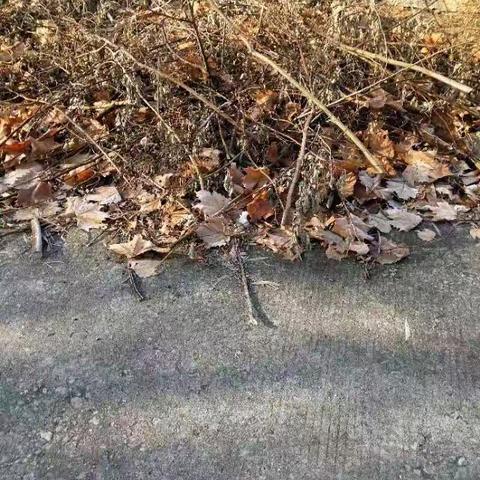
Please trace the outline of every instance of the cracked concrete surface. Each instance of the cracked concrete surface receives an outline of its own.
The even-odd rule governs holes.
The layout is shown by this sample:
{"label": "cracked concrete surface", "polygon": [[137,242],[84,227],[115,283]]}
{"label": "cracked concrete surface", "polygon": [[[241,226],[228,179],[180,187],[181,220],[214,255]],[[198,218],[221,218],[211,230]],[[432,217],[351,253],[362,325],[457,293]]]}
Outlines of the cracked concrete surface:
{"label": "cracked concrete surface", "polygon": [[[448,233],[431,244],[415,244],[413,254],[404,264],[376,269],[366,282],[362,265],[328,260],[318,249],[310,252],[302,263],[287,263],[259,250],[250,251],[246,266],[255,285],[255,295],[264,316],[278,326],[247,328],[245,303],[238,277],[220,258],[212,258],[208,265],[197,265],[186,259],[173,260],[160,276],[141,283],[147,299],[141,303],[132,293],[122,267],[99,245],[85,249],[87,238],[78,232],[71,235],[64,247],[42,259],[32,258],[22,238],[0,239],[0,479],[209,479],[369,479],[480,479],[480,314],[480,247],[464,232]],[[410,339],[405,340],[405,324],[410,328]],[[260,281],[276,282],[276,288]]]}

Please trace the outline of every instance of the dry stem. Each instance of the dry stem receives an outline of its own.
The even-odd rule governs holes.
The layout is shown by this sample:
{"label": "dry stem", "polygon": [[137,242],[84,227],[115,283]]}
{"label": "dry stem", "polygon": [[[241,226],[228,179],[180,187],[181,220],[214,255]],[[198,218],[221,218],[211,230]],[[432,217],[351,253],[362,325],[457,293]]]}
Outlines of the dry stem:
{"label": "dry stem", "polygon": [[252,326],[258,325],[258,322],[255,316],[255,310],[251,296],[248,280],[245,269],[242,257],[241,256],[241,252],[238,246],[239,245],[235,245],[235,254],[239,269],[243,288],[246,301],[247,305],[248,315],[248,324]]}
{"label": "dry stem", "polygon": [[473,88],[433,71],[421,66],[401,61],[386,57],[380,54],[371,52],[347,45],[339,43],[334,43],[340,48],[360,58],[380,61],[387,64],[400,67],[409,70],[413,70],[435,79],[443,83],[464,93],[468,94],[472,92]]}
{"label": "dry stem", "polygon": [[297,159],[294,174],[292,181],[290,185],[284,210],[281,222],[281,226],[284,227],[288,220],[289,212],[291,207],[296,186],[299,180],[304,159],[306,150],[306,146],[309,128],[313,115],[313,111],[311,111],[307,117],[305,123],[303,131],[302,141],[299,153]]}
{"label": "dry stem", "polygon": [[42,232],[40,223],[38,218],[34,217],[31,221],[32,239],[32,251],[37,254],[41,256],[43,251],[42,238]]}

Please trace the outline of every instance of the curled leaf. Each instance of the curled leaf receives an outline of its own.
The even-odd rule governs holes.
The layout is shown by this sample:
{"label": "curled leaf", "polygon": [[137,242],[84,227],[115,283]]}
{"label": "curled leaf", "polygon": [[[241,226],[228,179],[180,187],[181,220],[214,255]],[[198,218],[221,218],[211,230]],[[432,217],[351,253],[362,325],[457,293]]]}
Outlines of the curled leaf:
{"label": "curled leaf", "polygon": [[128,266],[141,278],[147,278],[158,275],[161,271],[162,259],[133,259],[128,261]]}
{"label": "curled leaf", "polygon": [[143,238],[140,234],[136,234],[129,242],[117,244],[113,244],[109,246],[109,249],[113,251],[119,255],[124,256],[130,259],[151,251],[162,253],[166,253],[170,250],[168,248],[164,248],[158,247],[150,241]]}

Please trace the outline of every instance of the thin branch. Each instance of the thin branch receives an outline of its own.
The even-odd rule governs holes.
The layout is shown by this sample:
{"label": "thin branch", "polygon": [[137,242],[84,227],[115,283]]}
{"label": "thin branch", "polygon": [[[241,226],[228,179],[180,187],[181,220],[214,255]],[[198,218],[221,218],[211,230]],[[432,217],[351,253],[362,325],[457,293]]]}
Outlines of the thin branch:
{"label": "thin branch", "polygon": [[[7,236],[12,235],[29,230],[31,226],[27,224],[16,228],[6,229],[0,229],[0,238],[6,237]],[[3,210],[2,213],[4,213]]]}
{"label": "thin branch", "polygon": [[211,77],[211,74],[206,53],[203,45],[198,27],[195,16],[194,6],[195,0],[190,0],[188,3],[189,8],[191,17],[191,23],[194,30],[198,47],[200,51],[206,72],[209,78]]}
{"label": "thin branch", "polygon": [[40,223],[38,218],[34,217],[31,221],[32,239],[32,251],[38,255],[42,256],[43,251],[42,232]]}
{"label": "thin branch", "polygon": [[302,141],[299,153],[297,159],[293,178],[288,191],[286,203],[281,222],[281,226],[284,227],[288,221],[289,211],[290,211],[297,183],[298,183],[300,176],[304,158],[305,156],[308,133],[310,125],[313,115],[313,109],[306,119],[303,131]]}
{"label": "thin branch", "polygon": [[349,53],[365,60],[366,59],[379,61],[391,65],[418,72],[435,79],[443,83],[464,93],[468,94],[472,92],[473,88],[433,71],[421,66],[385,57],[385,56],[340,43],[335,42],[334,45],[335,45]]}
{"label": "thin branch", "polygon": [[[340,98],[332,102],[327,105],[329,108],[333,106],[348,100],[358,95],[363,94],[368,91],[373,89],[374,87],[383,83],[395,77],[405,71],[410,69],[403,67],[373,83],[370,84],[365,87],[348,94],[349,95],[344,95]],[[425,61],[425,60],[429,60],[440,54],[445,52],[451,49],[450,45],[449,47],[434,52],[426,57],[420,59],[416,61],[414,65],[418,64]]]}
{"label": "thin branch", "polygon": [[215,0],[210,0],[212,7],[218,14],[232,29],[236,30],[238,37],[246,47],[251,56],[259,62],[268,66],[283,77],[293,86],[311,103],[321,110],[329,118],[330,122],[340,129],[345,136],[360,150],[365,157],[367,161],[376,172],[381,174],[384,173],[384,169],[378,159],[373,155],[369,151],[356,135],[325,105],[307,88],[294,79],[290,74],[271,59],[265,55],[257,51],[250,42],[235,26],[225,15],[220,9]]}
{"label": "thin branch", "polygon": [[255,316],[255,309],[251,295],[248,280],[245,269],[240,249],[237,244],[234,247],[235,255],[240,273],[245,299],[246,299],[248,316],[248,325],[255,326],[259,324]]}
{"label": "thin branch", "polygon": [[143,294],[140,290],[137,281],[136,274],[132,268],[128,265],[127,268],[128,277],[130,285],[133,291],[137,297],[139,301],[141,301],[145,300],[145,296]]}

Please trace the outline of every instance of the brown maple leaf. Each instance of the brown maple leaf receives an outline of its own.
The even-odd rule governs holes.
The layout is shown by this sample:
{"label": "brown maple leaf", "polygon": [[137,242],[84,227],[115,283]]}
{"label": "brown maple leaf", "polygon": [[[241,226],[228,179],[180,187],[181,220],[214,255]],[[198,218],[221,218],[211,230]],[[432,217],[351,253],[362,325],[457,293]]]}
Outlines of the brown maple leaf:
{"label": "brown maple leaf", "polygon": [[230,240],[230,236],[226,233],[227,221],[224,217],[214,217],[216,218],[211,218],[202,223],[197,226],[196,232],[198,236],[208,248],[212,248],[226,245]]}
{"label": "brown maple leaf", "polygon": [[274,215],[275,212],[269,200],[269,194],[267,190],[266,190],[255,196],[251,202],[247,204],[247,209],[250,219],[254,222],[262,219],[266,219]]}
{"label": "brown maple leaf", "polygon": [[230,202],[228,198],[216,192],[210,192],[205,190],[201,190],[196,193],[199,202],[193,207],[203,212],[206,217],[211,217],[223,211],[228,206]]}

